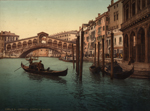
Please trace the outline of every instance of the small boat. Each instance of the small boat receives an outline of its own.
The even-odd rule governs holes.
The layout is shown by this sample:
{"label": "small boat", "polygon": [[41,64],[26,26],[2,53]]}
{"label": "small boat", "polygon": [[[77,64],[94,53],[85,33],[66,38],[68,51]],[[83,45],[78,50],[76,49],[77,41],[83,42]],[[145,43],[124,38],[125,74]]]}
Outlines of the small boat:
{"label": "small boat", "polygon": [[[72,62],[74,61],[72,60],[64,59],[60,57],[59,60],[61,60],[65,62]],[[75,63],[77,61],[75,60],[74,60]]]}
{"label": "small boat", "polygon": [[98,74],[101,70],[101,68],[102,67],[93,65],[89,67],[89,70],[94,74]]}
{"label": "small boat", "polygon": [[[130,71],[117,71],[119,72],[115,71],[114,70],[113,76],[114,78],[119,79],[126,79],[127,78],[134,73],[134,65]],[[107,67],[106,70],[104,72],[105,74],[110,76],[111,74],[111,70],[107,70]],[[116,67],[116,69],[117,69],[117,68]]]}
{"label": "small boat", "polygon": [[[33,64],[29,66],[25,66],[21,61],[21,67],[27,72],[37,74],[46,75],[59,76],[66,76],[67,75],[68,67],[67,69],[62,71],[48,70],[45,69],[38,71],[37,66],[38,62],[32,63]],[[43,64],[42,63],[42,65],[43,65]],[[30,67],[30,68],[29,69],[29,67]]]}

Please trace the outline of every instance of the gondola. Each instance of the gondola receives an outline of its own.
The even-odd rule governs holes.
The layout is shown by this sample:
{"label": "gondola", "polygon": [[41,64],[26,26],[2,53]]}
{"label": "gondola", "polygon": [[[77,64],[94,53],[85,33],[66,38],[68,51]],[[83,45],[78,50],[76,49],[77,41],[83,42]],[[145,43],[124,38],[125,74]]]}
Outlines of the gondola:
{"label": "gondola", "polygon": [[[27,72],[36,74],[45,75],[58,76],[66,76],[67,74],[68,68],[65,70],[61,71],[49,70],[43,69],[42,71],[38,71],[37,67],[36,69],[38,63],[37,62],[33,63],[31,63],[33,64],[29,66],[25,66],[21,61],[21,67]],[[30,67],[30,68],[29,69],[29,67]]]}
{"label": "gondola", "polygon": [[[134,73],[134,65],[130,71],[126,71],[122,72],[124,71],[120,72],[114,72],[113,74],[113,78],[120,79],[126,79],[127,78]],[[105,70],[104,72],[105,74],[110,76],[111,74],[111,70]]]}
{"label": "gondola", "polygon": [[[67,60],[60,57],[59,60],[61,60],[65,62],[72,62],[74,61],[72,60]],[[77,61],[75,60],[74,60],[75,63]]]}
{"label": "gondola", "polygon": [[101,70],[101,68],[102,67],[93,65],[89,67],[90,72],[94,74],[98,74]]}

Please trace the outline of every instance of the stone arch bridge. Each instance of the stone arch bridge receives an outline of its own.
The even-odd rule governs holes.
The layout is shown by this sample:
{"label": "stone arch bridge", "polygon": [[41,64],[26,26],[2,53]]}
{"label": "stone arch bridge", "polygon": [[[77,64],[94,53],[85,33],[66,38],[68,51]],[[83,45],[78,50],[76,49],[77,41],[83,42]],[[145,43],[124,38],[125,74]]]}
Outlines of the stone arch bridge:
{"label": "stone arch bridge", "polygon": [[58,39],[53,37],[49,37],[47,33],[43,32],[39,33],[38,32],[37,36],[32,37],[18,40],[16,41],[11,42],[7,42],[5,45],[5,55],[7,56],[12,55],[16,55],[21,58],[27,57],[26,56],[26,55],[33,51],[37,49],[43,48],[47,48],[52,50],[56,52],[57,54],[70,53],[72,52],[72,45],[73,43],[74,51],[76,50],[76,43],[74,42],[72,42],[64,40]]}

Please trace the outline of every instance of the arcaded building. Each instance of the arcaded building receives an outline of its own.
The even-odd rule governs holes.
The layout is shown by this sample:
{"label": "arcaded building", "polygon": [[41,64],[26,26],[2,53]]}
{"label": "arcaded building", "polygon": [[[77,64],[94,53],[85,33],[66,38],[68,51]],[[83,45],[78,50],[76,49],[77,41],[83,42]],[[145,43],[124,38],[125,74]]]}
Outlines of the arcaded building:
{"label": "arcaded building", "polygon": [[5,44],[6,42],[10,42],[18,40],[19,36],[14,33],[9,32],[11,31],[6,32],[8,31],[1,31],[0,34],[0,56],[5,49]]}
{"label": "arcaded building", "polygon": [[123,33],[124,44],[123,45],[123,60],[125,61],[129,61],[131,57],[137,62],[150,63],[150,0],[122,0],[123,6],[123,22],[121,26],[121,30]]}

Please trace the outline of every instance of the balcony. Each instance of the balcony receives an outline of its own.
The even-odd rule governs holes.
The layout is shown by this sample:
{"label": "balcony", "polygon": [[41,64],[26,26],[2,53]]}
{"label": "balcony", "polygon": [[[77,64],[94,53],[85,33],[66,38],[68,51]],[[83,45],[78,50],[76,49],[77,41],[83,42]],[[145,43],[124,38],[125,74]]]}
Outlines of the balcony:
{"label": "balcony", "polygon": [[150,8],[148,5],[147,7],[143,9],[139,12],[133,16],[123,23],[121,25],[121,29],[122,31],[131,26],[138,22],[144,18],[150,16]]}

